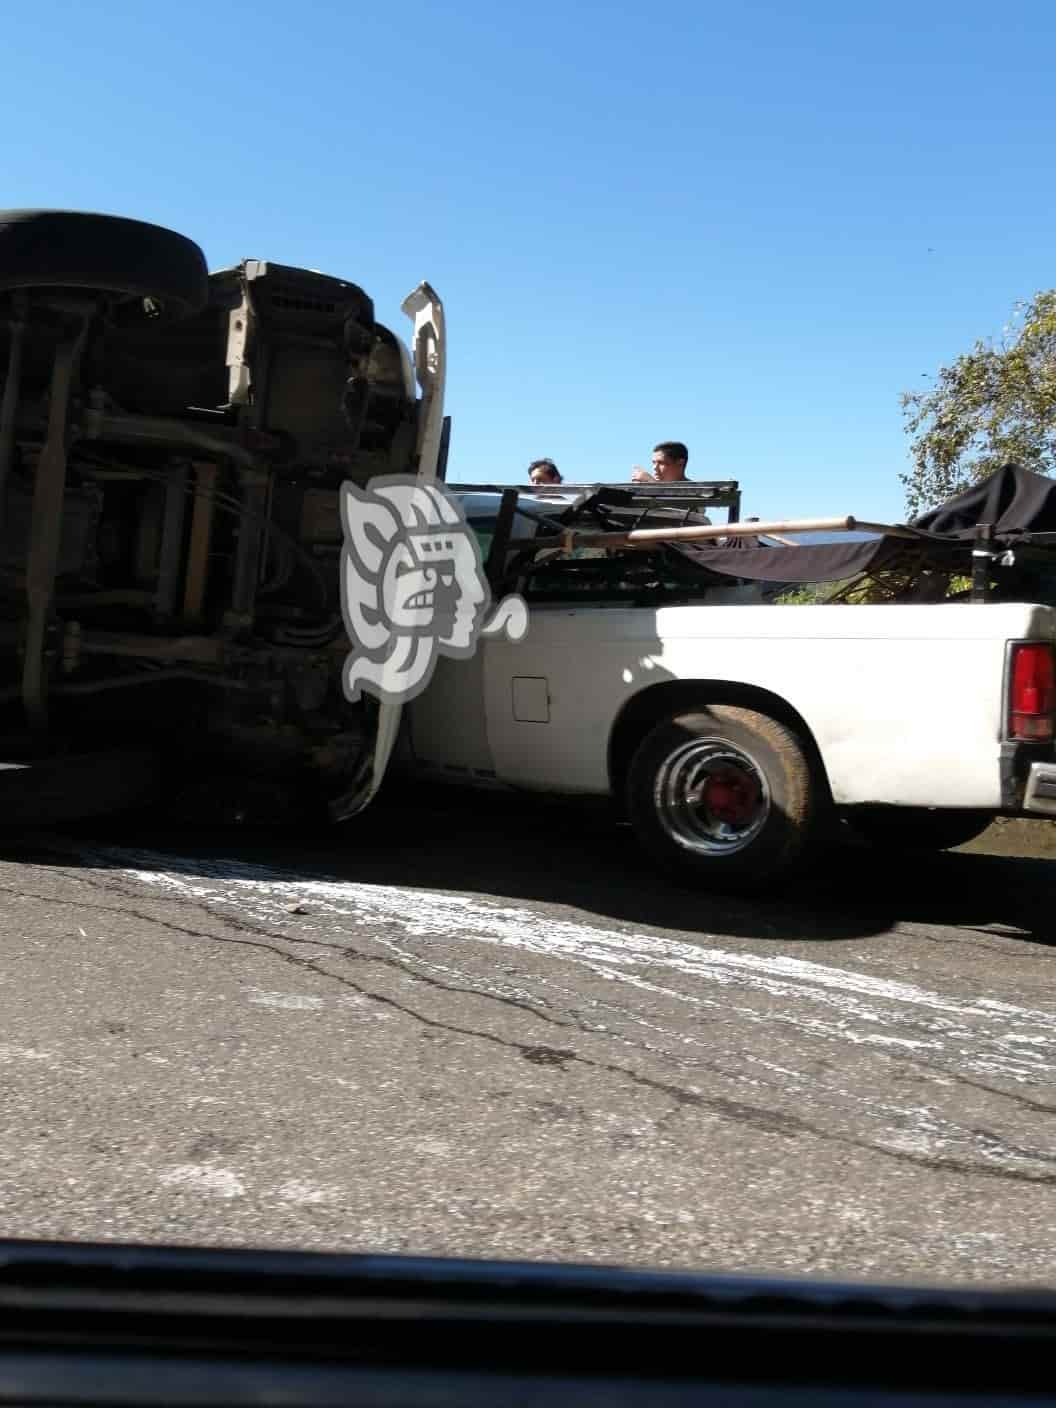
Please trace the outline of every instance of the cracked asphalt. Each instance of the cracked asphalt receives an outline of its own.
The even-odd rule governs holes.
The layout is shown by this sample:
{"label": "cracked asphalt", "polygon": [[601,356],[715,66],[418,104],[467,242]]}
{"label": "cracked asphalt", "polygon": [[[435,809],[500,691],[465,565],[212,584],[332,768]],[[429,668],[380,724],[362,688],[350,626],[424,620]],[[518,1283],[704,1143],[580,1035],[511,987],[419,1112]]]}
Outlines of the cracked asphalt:
{"label": "cracked asphalt", "polygon": [[357,825],[329,832],[169,830],[140,821],[8,838],[0,852],[4,960],[0,970],[2,1236],[407,1252],[936,1281],[1056,1285],[1056,974],[1053,949],[1056,860],[979,852],[894,861],[848,843],[786,893],[748,900],[674,887],[652,875],[627,830],[596,814],[531,800],[393,793]]}

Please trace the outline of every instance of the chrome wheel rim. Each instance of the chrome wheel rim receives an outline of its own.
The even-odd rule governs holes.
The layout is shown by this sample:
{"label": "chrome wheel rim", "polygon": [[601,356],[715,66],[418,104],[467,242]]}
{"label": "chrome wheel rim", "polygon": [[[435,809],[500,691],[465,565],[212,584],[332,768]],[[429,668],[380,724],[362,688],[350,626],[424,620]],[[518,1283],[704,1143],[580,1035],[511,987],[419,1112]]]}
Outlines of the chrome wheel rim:
{"label": "chrome wheel rim", "polygon": [[654,801],[660,823],[673,841],[685,850],[711,856],[732,855],[744,849],[758,836],[770,816],[772,801],[765,774],[751,754],[721,739],[694,739],[670,754],[656,775]]}

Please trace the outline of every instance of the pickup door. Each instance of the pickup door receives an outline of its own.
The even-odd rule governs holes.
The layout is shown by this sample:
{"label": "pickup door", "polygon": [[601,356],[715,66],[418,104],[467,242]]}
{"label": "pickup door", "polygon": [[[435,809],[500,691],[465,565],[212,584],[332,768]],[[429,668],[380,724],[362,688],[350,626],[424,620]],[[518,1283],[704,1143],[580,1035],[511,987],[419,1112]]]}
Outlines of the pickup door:
{"label": "pickup door", "polygon": [[[481,636],[473,658],[461,662],[439,657],[430,687],[409,706],[409,737],[414,763],[439,776],[458,781],[485,784],[496,779],[497,771],[491,748],[490,712],[494,730],[501,735],[505,715],[501,703],[510,664],[502,642]],[[477,538],[485,564],[491,551],[500,498],[491,493],[458,495],[460,506]],[[537,532],[535,516],[527,512],[516,513],[510,536],[530,540]]]}

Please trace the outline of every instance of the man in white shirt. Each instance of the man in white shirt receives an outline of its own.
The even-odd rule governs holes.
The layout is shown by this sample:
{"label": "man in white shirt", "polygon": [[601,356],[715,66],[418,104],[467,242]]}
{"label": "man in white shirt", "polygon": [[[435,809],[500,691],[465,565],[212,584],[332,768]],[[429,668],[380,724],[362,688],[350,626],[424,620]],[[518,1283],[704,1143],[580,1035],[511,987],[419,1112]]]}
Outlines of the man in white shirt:
{"label": "man in white shirt", "polygon": [[[688,483],[686,469],[689,451],[683,442],[662,442],[655,446],[652,455],[652,472],[636,465],[632,471],[633,482]],[[689,520],[691,524],[698,526],[711,526],[711,520],[705,515],[696,511]]]}
{"label": "man in white shirt", "polygon": [[632,471],[632,481],[637,482],[683,482],[687,481],[686,470],[689,451],[683,442],[661,442],[655,446],[652,455],[652,472],[636,464]]}

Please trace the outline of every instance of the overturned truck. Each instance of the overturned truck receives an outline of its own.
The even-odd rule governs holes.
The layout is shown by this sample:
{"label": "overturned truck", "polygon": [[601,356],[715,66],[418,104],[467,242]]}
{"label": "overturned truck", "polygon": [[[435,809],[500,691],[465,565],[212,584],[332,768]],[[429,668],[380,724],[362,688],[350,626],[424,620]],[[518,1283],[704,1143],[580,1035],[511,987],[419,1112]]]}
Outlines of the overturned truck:
{"label": "overturned truck", "polygon": [[402,305],[413,325],[410,349],[380,321],[366,292],[343,279],[251,258],[209,275],[200,247],[178,233],[133,220],[76,211],[0,211],[0,801],[11,820],[108,811],[193,774],[269,781],[340,818],[362,809],[375,790],[396,731],[396,711],[367,697],[351,704],[342,693],[339,674],[347,647],[339,596],[339,486],[397,472],[435,479],[445,457],[443,311],[429,285],[420,285]]}

